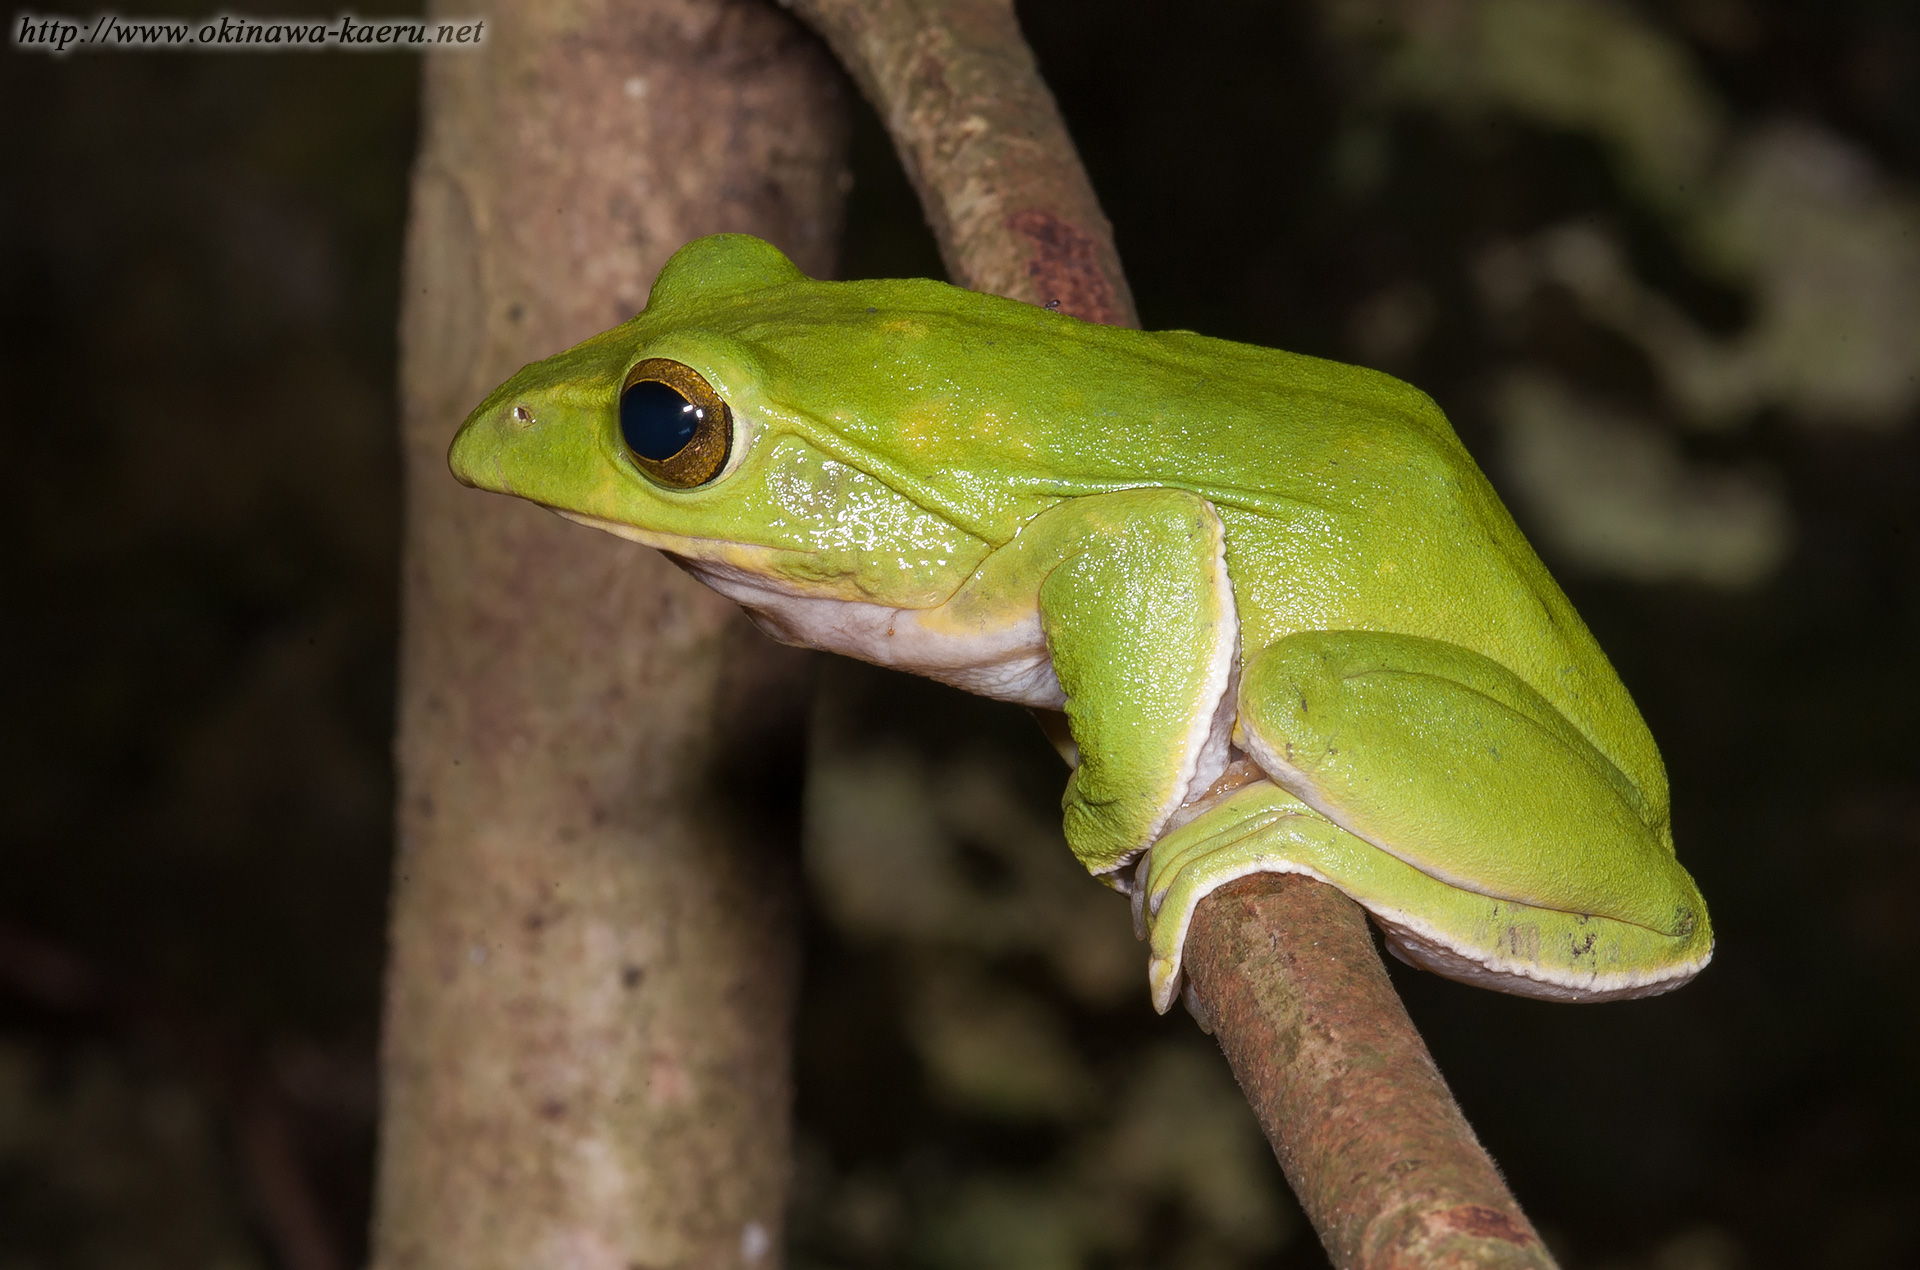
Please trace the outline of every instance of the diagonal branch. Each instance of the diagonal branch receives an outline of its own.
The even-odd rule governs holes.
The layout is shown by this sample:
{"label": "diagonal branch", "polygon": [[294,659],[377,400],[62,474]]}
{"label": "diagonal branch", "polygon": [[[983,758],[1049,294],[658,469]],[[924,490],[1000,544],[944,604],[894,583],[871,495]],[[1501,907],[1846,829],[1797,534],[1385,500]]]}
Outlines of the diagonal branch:
{"label": "diagonal branch", "polygon": [[964,286],[1041,305],[1056,301],[1061,310],[1084,320],[1131,327],[1140,325],[1105,216],[1081,166],[1069,135],[1006,0],[792,0],[794,10],[823,36],[885,121],[934,232],[952,280]]}
{"label": "diagonal branch", "polygon": [[1554,1264],[1463,1116],[1386,975],[1360,907],[1333,888],[1304,876],[1265,874],[1244,878],[1217,891],[1200,905],[1190,929],[1185,963],[1194,991],[1291,1184],[1337,1267],[1543,1268]]}
{"label": "diagonal branch", "polygon": [[[1379,1270],[1391,1267],[1552,1267],[1548,1254],[1470,1129],[1386,977],[1360,908],[1331,887],[1301,877],[1255,876],[1221,889],[1201,904],[1188,937],[1186,964],[1194,993],[1335,1266]],[[793,6],[828,41],[885,121],[922,202],[954,282],[1110,324],[1138,326],[1110,229],[1014,16],[1010,0],[792,0]]]}

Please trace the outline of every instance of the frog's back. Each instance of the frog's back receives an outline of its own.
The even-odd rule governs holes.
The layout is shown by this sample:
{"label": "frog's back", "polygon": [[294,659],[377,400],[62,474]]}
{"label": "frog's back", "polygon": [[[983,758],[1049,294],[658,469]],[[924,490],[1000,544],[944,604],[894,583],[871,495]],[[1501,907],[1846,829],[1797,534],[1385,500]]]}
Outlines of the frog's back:
{"label": "frog's back", "polygon": [[887,458],[895,471],[913,472],[992,540],[1003,541],[1042,507],[1075,495],[1152,485],[1190,489],[1212,500],[1224,522],[1245,656],[1297,631],[1356,629],[1403,633],[1447,641],[1499,661],[1547,698],[1654,800],[1664,803],[1665,779],[1651,736],[1603,655],[1431,398],[1403,382],[1364,368],[1182,332],[1140,332],[1078,322],[1020,303],[918,279],[782,287],[773,304],[749,296],[715,317],[778,370],[773,381],[799,386],[796,404],[832,422],[838,442]]}
{"label": "frog's back", "polygon": [[1229,562],[1241,619],[1244,656],[1298,631],[1353,629],[1413,634],[1463,646],[1503,664],[1546,697],[1653,799],[1664,806],[1666,778],[1651,735],[1601,650],[1439,410],[1423,392],[1373,370],[1176,332],[1150,334],[1151,359],[1188,378],[1193,419],[1158,427],[1153,441],[1162,458],[1161,482],[1195,489],[1213,500],[1227,526]]}

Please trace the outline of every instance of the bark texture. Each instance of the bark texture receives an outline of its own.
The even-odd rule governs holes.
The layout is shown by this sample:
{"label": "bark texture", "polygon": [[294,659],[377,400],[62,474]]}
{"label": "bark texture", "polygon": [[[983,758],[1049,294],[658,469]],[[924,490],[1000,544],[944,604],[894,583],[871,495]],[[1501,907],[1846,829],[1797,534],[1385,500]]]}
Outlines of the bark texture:
{"label": "bark texture", "polygon": [[1017,26],[1011,0],[790,0],[794,8],[823,35],[885,122],[925,210],[953,282],[974,289],[1048,306],[1091,322],[1137,327],[1138,320],[1105,216],[1079,162],[1071,138]]}
{"label": "bark texture", "polygon": [[1200,905],[1189,933],[1186,965],[1192,986],[1293,1187],[1335,1266],[1387,1270],[1464,1270],[1470,1266],[1544,1270],[1552,1261],[1462,1115],[1385,974],[1360,907],[1331,887],[1298,875],[1256,875],[1221,888]]}
{"label": "bark texture", "polygon": [[777,1263],[789,1167],[790,1027],[798,959],[792,888],[804,658],[753,633],[734,606],[675,571],[662,557],[517,501],[460,488],[447,472],[446,447],[465,413],[513,370],[632,316],[669,253],[698,234],[743,230],[772,239],[811,274],[832,274],[844,160],[844,100],[826,51],[786,14],[755,0],[491,0],[482,48],[430,57],[408,249],[402,335],[407,517],[398,759],[401,797],[384,1054],[375,1262],[381,1269],[748,1267]]}
{"label": "bark texture", "polygon": [[[1299,876],[1245,878],[1202,901],[1188,937],[1185,960],[1197,1010],[1206,1015],[1333,1264],[1343,1270],[1488,1267],[1542,1270],[1554,1264],[1459,1111],[1383,971],[1362,909],[1331,887]],[[1110,229],[1006,0],[792,0],[846,64],[885,122],[919,193],[954,282],[1117,325],[1138,325]]]}

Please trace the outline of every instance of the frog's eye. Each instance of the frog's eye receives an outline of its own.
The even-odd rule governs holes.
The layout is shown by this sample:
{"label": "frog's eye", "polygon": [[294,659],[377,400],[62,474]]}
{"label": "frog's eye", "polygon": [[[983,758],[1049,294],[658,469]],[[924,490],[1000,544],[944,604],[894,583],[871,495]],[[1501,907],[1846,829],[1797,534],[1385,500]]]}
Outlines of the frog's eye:
{"label": "frog's eye", "polygon": [[634,462],[657,483],[686,490],[709,482],[724,469],[732,446],[732,420],[729,408],[698,373],[682,363],[662,358],[642,360],[626,375],[619,401],[620,434]]}

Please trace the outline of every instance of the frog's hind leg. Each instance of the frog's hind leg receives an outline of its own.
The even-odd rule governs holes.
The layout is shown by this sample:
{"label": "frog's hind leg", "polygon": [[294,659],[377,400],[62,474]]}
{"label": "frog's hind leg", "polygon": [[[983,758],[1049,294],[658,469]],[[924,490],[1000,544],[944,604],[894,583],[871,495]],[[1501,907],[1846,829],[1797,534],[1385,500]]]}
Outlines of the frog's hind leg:
{"label": "frog's hind leg", "polygon": [[1385,934],[1390,949],[1403,960],[1451,978],[1514,994],[1566,1001],[1593,1001],[1659,994],[1685,983],[1707,961],[1712,940],[1703,920],[1689,936],[1676,938],[1627,922],[1499,899],[1448,885],[1344,830],[1271,781],[1261,780],[1242,788],[1156,843],[1150,858],[1143,899],[1150,916],[1150,986],[1156,1008],[1165,1013],[1180,992],[1183,944],[1195,909],[1206,894],[1240,877],[1259,872],[1300,873],[1332,885],[1365,907]]}
{"label": "frog's hind leg", "polygon": [[1345,891],[1375,914],[1401,957],[1446,975],[1525,995],[1575,1000],[1647,995],[1677,986],[1704,966],[1712,947],[1704,904],[1671,850],[1663,800],[1637,788],[1544,698],[1490,658],[1438,641],[1381,633],[1344,631],[1295,634],[1263,651],[1243,669],[1235,740],[1270,778],[1236,793],[1156,843],[1149,869],[1156,1002],[1164,1007],[1177,991],[1180,944],[1194,905],[1213,888],[1253,871],[1310,873]]}

